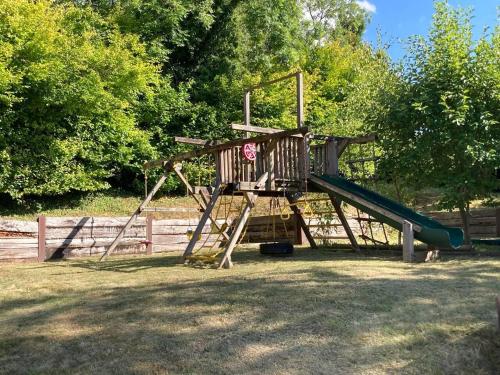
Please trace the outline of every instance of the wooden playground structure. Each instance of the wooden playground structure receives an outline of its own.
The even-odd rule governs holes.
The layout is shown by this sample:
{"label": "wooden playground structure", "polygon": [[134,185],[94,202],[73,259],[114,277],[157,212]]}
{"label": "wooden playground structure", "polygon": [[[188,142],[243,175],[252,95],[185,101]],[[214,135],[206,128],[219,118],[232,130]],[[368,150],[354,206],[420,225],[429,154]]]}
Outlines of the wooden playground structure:
{"label": "wooden playground structure", "polygon": [[[303,99],[303,75],[299,72],[248,88],[244,93],[244,124],[231,124],[232,130],[244,132],[241,138],[225,142],[211,141],[181,137],[175,137],[176,142],[198,146],[193,151],[177,154],[170,158],[145,162],[144,169],[159,168],[163,170],[162,175],[112,243],[106,250],[101,259],[111,254],[140,215],[147,212],[158,212],[162,209],[148,206],[172,172],[185,186],[187,191],[196,201],[202,214],[196,229],[189,234],[190,240],[183,254],[183,260],[196,259],[217,261],[219,268],[232,266],[231,255],[244,234],[245,226],[259,196],[282,199],[296,218],[311,247],[315,248],[316,244],[304,217],[310,209],[307,193],[312,192],[321,192],[325,193],[346,233],[353,251],[359,250],[358,244],[341,207],[343,197],[363,204],[369,214],[374,213],[389,218],[404,234],[403,248],[410,253],[413,249],[413,233],[421,230],[419,225],[372,203],[368,199],[343,191],[338,195],[335,188],[317,176],[339,176],[339,159],[349,145],[370,143],[376,139],[374,135],[359,137],[342,137],[312,134],[304,124]],[[288,79],[295,79],[296,84],[297,118],[297,128],[284,130],[251,126],[250,101],[252,91]],[[183,172],[183,163],[203,156],[211,157],[215,166],[215,179],[209,186],[192,186]],[[234,220],[230,223],[218,221],[214,211],[217,203],[223,196],[242,197]],[[204,256],[197,257],[194,253],[196,245],[201,238],[202,230],[209,221],[218,234],[216,251]],[[222,253],[220,260],[215,257]]]}

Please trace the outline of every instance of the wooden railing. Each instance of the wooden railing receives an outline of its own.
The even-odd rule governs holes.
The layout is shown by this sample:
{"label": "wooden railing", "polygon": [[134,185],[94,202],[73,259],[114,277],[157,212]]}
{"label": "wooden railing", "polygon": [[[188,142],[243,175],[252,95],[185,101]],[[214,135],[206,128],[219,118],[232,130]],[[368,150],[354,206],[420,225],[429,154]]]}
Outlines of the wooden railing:
{"label": "wooden railing", "polygon": [[309,158],[306,157],[307,153],[307,140],[301,135],[285,135],[285,136],[259,142],[255,142],[256,152],[256,158],[252,162],[244,158],[242,151],[244,145],[236,145],[221,149],[217,151],[217,176],[220,182],[224,184],[234,183],[240,184],[241,189],[247,187],[251,190],[251,184],[259,179],[263,174],[268,173],[266,188],[272,188],[297,184],[308,178],[309,168]]}
{"label": "wooden railing", "polygon": [[337,154],[338,152],[337,141],[333,140],[328,140],[321,143],[310,146],[311,169],[311,173],[318,175],[336,175],[338,172],[338,159]]}

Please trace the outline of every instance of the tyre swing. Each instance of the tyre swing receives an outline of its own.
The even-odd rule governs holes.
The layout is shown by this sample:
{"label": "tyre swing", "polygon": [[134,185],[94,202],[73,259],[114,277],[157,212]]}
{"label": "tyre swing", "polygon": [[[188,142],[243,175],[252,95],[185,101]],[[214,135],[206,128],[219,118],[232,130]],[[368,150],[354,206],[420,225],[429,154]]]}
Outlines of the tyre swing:
{"label": "tyre swing", "polygon": [[[272,197],[270,201],[269,215],[272,217],[272,224],[273,242],[261,243],[260,246],[260,254],[277,257],[293,256],[294,248],[293,243],[288,240],[286,242],[282,241],[276,241],[276,210],[278,212],[285,231],[286,238],[288,239],[288,232],[286,222],[290,219],[291,215],[286,209],[286,205],[280,203],[280,197]],[[269,222],[265,233],[269,233]]]}

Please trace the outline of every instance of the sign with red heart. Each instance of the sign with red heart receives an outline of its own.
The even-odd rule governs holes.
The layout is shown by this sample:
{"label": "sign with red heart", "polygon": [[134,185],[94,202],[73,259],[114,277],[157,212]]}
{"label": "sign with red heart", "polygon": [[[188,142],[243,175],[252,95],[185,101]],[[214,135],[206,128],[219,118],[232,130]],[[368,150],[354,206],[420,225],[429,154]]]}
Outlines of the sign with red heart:
{"label": "sign with red heart", "polygon": [[253,161],[256,160],[256,144],[254,143],[247,143],[243,145],[242,149],[242,153],[244,158],[249,161]]}

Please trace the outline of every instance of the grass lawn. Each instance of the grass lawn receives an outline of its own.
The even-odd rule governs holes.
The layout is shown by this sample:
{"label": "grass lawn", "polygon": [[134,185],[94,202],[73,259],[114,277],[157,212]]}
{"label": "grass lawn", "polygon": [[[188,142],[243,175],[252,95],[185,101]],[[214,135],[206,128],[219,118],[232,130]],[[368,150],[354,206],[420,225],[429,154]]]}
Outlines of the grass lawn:
{"label": "grass lawn", "polygon": [[98,266],[95,259],[68,260],[41,264],[1,264],[0,269],[0,373],[86,373],[293,374],[384,374],[388,373],[429,374],[498,374],[500,370],[500,335],[496,330],[495,296],[500,293],[500,259],[483,257],[450,259],[431,264],[405,264],[395,258],[377,258],[325,250],[298,250],[294,257],[285,259],[262,258],[256,250],[237,251],[234,256],[235,268],[231,270],[198,269],[176,264],[177,257],[171,256],[113,258]]}

